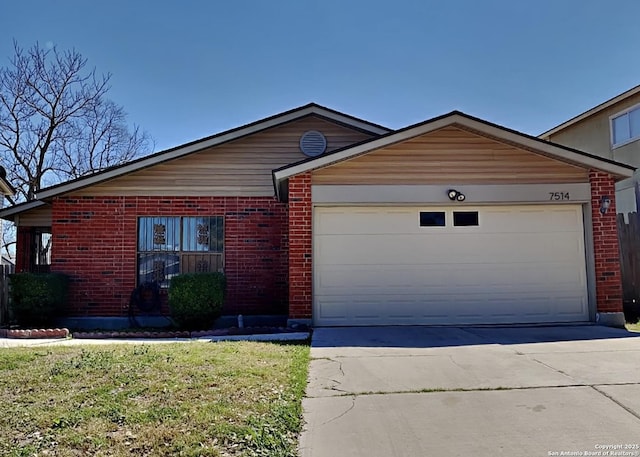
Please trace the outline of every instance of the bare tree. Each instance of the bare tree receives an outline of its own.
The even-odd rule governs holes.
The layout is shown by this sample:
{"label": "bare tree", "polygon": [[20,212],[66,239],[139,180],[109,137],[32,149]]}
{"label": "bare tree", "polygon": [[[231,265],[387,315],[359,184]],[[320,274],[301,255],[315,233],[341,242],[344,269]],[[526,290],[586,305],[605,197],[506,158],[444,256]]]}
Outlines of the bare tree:
{"label": "bare tree", "polygon": [[[64,180],[75,178],[121,164],[150,151],[152,146],[150,138],[136,126],[129,128],[123,108],[106,98],[111,74],[97,75],[95,69],[87,69],[87,60],[76,50],[60,51],[55,47],[45,50],[37,44],[24,51],[14,40],[14,55],[6,67],[0,67],[0,164],[7,170],[7,178],[18,191],[13,203],[34,200],[40,189]],[[2,224],[2,245],[8,254],[15,241],[15,232],[9,224]]]}
{"label": "bare tree", "polygon": [[14,42],[15,53],[7,67],[0,68],[0,144],[1,164],[7,169],[7,178],[18,190],[16,201],[29,201],[35,199],[40,189],[64,180],[78,177],[129,161],[139,155],[150,151],[150,138],[136,126],[130,130],[126,122],[126,114],[122,108],[106,98],[109,87],[110,74],[97,75],[95,69],[87,69],[87,60],[76,50],[58,51],[56,47],[44,49],[37,44],[25,51]]}

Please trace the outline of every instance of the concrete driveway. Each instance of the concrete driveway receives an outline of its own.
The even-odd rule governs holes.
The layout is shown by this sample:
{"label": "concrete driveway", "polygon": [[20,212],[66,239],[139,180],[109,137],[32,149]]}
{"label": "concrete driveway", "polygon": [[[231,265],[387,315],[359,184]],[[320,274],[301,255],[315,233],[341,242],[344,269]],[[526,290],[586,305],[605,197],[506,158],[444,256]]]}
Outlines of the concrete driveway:
{"label": "concrete driveway", "polygon": [[307,398],[303,402],[306,424],[301,440],[300,454],[305,457],[368,456],[522,456],[531,457],[557,455],[640,456],[640,334],[598,326],[559,326],[551,327],[462,328],[404,327],[321,328],[314,331]]}

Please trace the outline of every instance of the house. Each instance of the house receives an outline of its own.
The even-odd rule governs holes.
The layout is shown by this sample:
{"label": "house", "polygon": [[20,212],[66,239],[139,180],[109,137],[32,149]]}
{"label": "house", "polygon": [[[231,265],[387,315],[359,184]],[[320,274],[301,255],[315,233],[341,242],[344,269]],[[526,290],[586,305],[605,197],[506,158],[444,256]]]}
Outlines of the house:
{"label": "house", "polygon": [[[0,166],[0,193],[3,198],[0,198],[0,211],[5,205],[5,199],[10,199],[15,195],[16,191],[14,187],[7,181],[6,176],[6,170]],[[0,257],[0,265],[6,265],[10,267],[13,266],[13,262],[9,257],[2,254]],[[3,222],[4,221],[0,220],[0,233],[4,234],[4,229]],[[4,251],[5,246],[1,246],[2,250]],[[3,243],[4,241],[4,235],[3,237]]]}
{"label": "house", "polygon": [[[585,151],[609,159],[640,167],[640,85],[631,89],[604,102],[541,134],[539,138]],[[632,177],[616,182],[617,211],[624,214],[638,211],[637,197],[640,193],[638,173]]]}
{"label": "house", "polygon": [[67,316],[126,319],[131,290],[144,281],[155,281],[165,287],[172,276],[184,272],[224,270],[229,282],[224,314],[286,314],[290,320],[322,326],[355,325],[555,323],[596,321],[613,325],[623,325],[616,219],[615,183],[631,177],[635,168],[613,160],[536,138],[456,111],[396,131],[312,103],[253,123],[40,191],[38,200],[4,209],[0,217],[16,222],[18,233],[17,271],[40,269],[45,258],[37,258],[43,234],[52,234],[51,270],[70,274],[72,281]]}

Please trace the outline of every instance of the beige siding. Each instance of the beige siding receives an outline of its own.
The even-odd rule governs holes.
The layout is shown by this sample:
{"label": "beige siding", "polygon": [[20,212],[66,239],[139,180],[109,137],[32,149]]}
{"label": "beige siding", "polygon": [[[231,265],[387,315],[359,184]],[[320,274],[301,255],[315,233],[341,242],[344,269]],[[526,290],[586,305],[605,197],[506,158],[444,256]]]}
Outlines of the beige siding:
{"label": "beige siding", "polygon": [[334,150],[368,139],[372,136],[314,116],[310,116],[287,124],[190,155],[74,192],[74,195],[111,196],[135,195],[210,196],[269,196],[274,195],[271,170],[306,158],[299,150],[299,139],[306,130],[318,130],[327,137],[327,151]]}
{"label": "beige siding", "polygon": [[22,226],[41,227],[49,227],[52,225],[52,221],[51,206],[45,204],[45,206],[30,210],[19,214],[16,219],[16,225]]}
{"label": "beige siding", "polygon": [[568,146],[600,156],[630,164],[636,167],[640,166],[640,141],[636,141],[612,150],[611,145],[610,116],[640,103],[640,93],[639,93],[577,123],[549,137],[549,141]]}
{"label": "beige siding", "polygon": [[613,156],[614,160],[625,163],[629,164],[635,167],[640,167],[640,140],[635,140],[635,141],[616,148],[613,151]]}
{"label": "beige siding", "polygon": [[548,158],[454,127],[448,127],[313,172],[313,184],[452,184],[567,183],[588,182],[588,172],[581,168]]}

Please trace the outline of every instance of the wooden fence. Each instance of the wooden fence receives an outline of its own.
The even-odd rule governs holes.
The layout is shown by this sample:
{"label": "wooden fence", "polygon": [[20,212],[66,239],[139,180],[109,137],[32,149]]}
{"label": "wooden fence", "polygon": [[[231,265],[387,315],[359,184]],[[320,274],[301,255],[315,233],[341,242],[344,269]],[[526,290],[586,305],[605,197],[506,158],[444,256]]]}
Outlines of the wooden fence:
{"label": "wooden fence", "polygon": [[0,265],[0,327],[7,326],[9,323],[9,313],[8,309],[9,301],[9,274],[14,272],[14,265]]}
{"label": "wooden fence", "polygon": [[638,302],[640,299],[640,214],[635,212],[626,215],[620,214],[617,215],[618,231],[620,246],[620,253],[621,271],[623,286],[623,298],[625,303]]}

